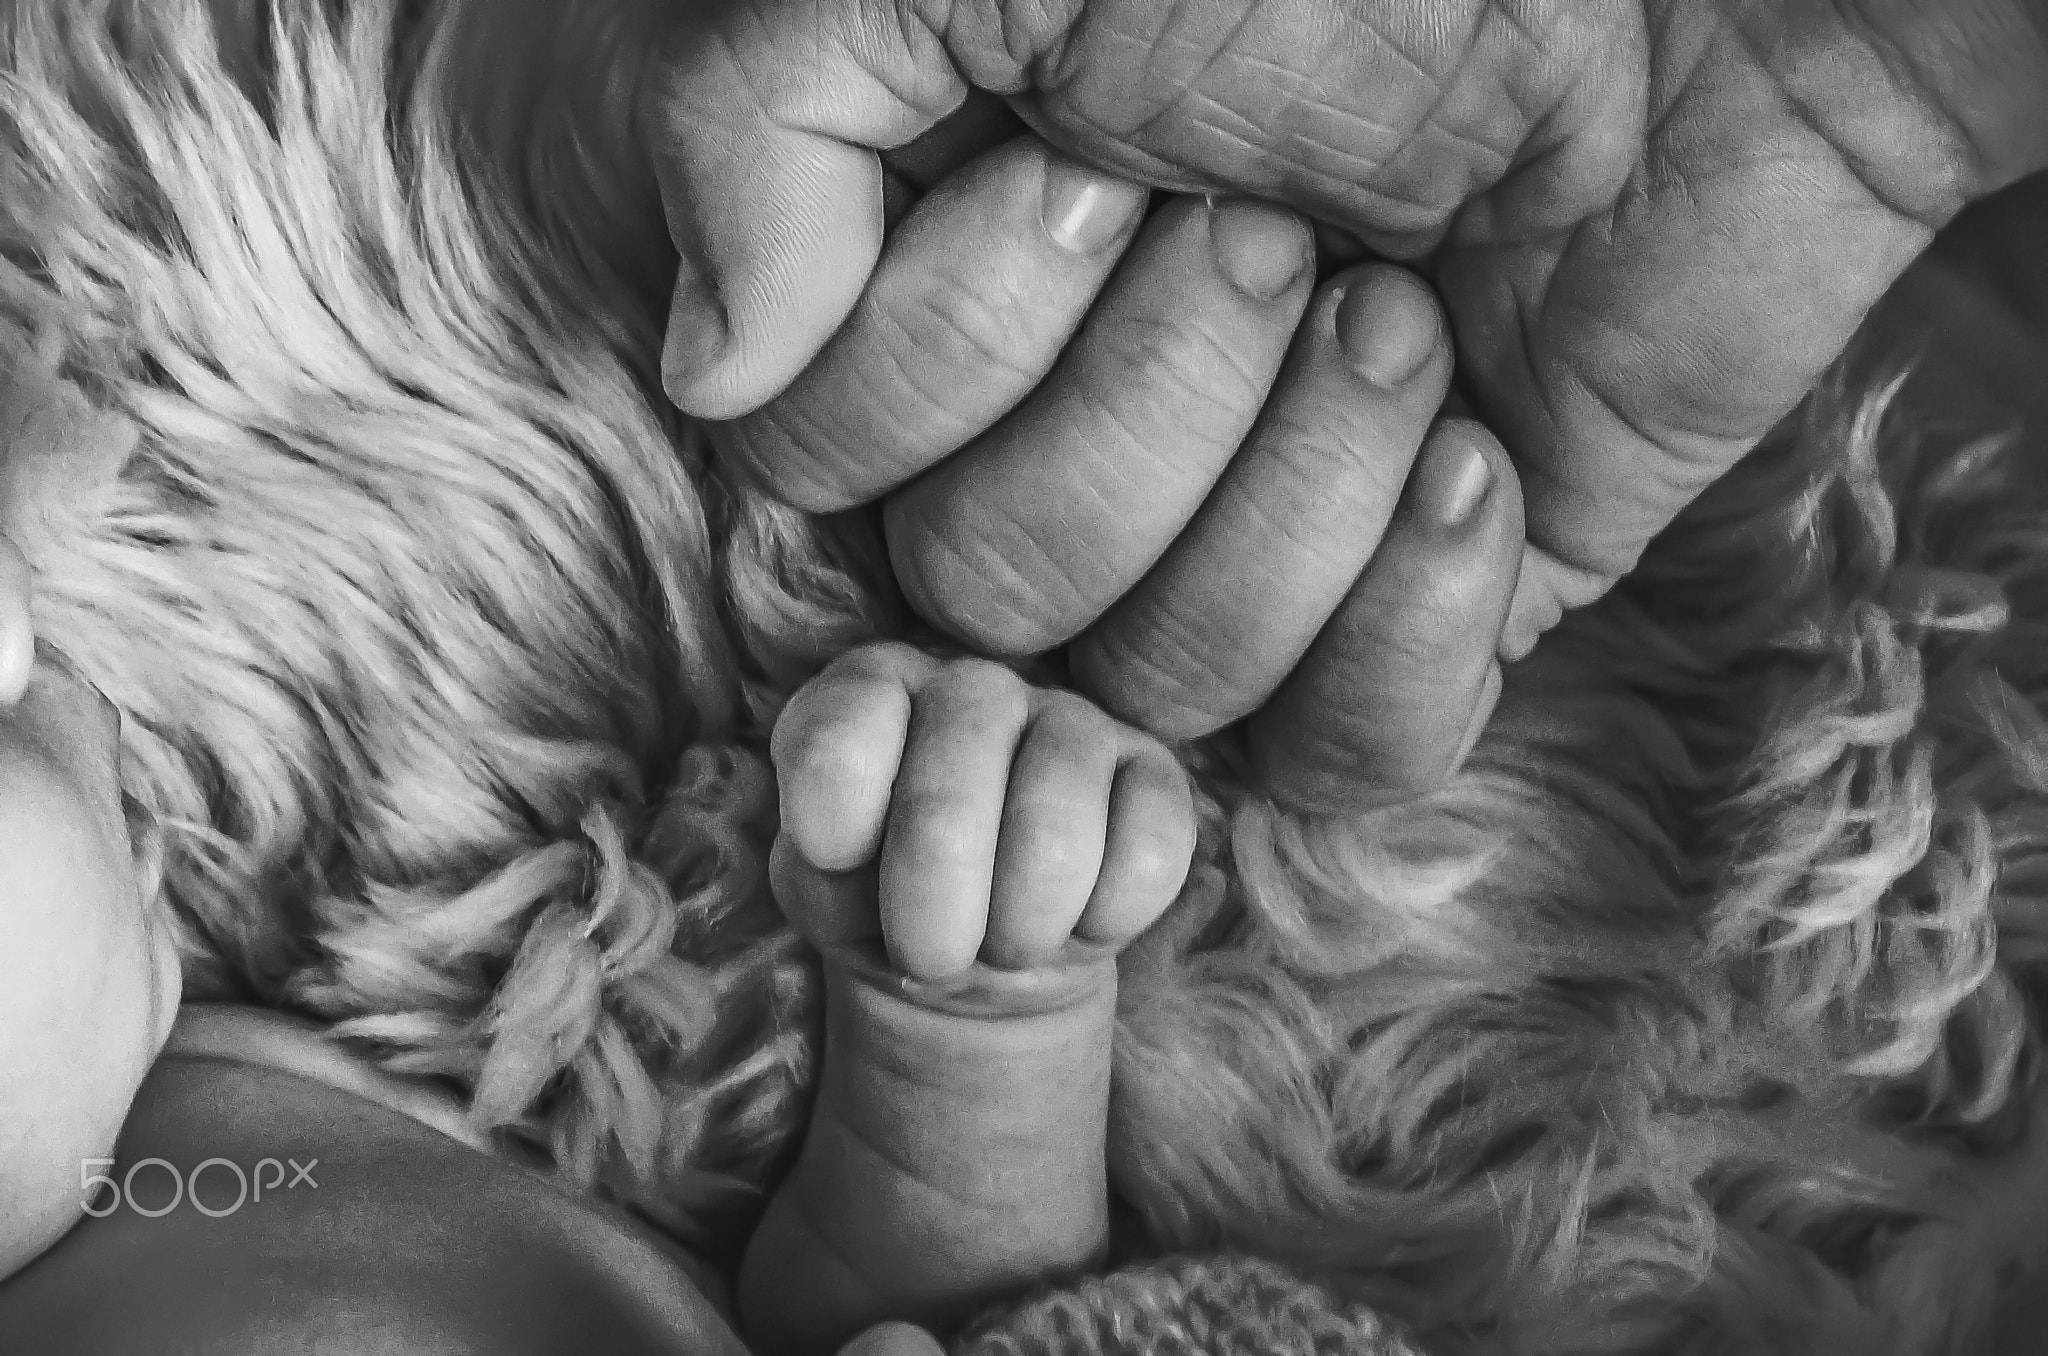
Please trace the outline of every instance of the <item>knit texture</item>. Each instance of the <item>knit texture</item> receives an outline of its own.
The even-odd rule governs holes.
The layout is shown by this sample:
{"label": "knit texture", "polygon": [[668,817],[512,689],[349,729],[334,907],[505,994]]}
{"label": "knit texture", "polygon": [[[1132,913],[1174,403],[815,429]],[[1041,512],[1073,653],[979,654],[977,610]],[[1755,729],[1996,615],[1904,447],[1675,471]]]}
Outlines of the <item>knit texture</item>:
{"label": "knit texture", "polygon": [[1129,1268],[1044,1293],[981,1319],[954,1343],[955,1356],[1421,1356],[1370,1307],[1341,1302],[1326,1291],[1268,1263],[1249,1258],[1173,1259]]}

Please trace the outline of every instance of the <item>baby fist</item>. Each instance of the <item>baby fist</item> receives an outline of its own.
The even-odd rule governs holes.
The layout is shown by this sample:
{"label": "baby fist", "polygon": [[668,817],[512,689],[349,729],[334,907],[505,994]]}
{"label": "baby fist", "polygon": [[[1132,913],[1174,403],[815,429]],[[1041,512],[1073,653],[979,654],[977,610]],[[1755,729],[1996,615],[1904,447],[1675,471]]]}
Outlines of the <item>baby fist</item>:
{"label": "baby fist", "polygon": [[1002,666],[979,660],[939,661],[903,645],[866,646],[841,658],[793,697],[774,730],[771,752],[781,785],[782,820],[771,864],[776,894],[790,921],[830,955],[881,944],[897,972],[931,984],[960,977],[979,961],[1003,971],[1033,971],[1084,956],[1113,956],[1161,915],[1185,880],[1196,836],[1186,774],[1163,746],[1068,691],[1033,688]]}

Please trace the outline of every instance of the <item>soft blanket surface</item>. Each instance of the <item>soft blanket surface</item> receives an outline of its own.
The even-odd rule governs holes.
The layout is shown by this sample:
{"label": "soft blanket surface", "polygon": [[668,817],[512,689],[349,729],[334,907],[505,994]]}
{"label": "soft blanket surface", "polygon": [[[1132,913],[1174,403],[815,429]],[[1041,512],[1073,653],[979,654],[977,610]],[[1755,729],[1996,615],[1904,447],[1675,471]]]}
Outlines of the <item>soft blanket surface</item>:
{"label": "soft blanket surface", "polygon": [[[729,1256],[801,1131],[815,1000],[812,974],[764,888],[774,800],[762,737],[781,700],[835,653],[907,625],[866,527],[808,522],[729,479],[653,383],[669,256],[626,114],[660,1],[11,0],[0,12],[0,477],[38,578],[41,632],[123,709],[130,812],[159,906],[179,921],[192,994],[250,997],[325,1019],[397,1070],[443,1075],[472,1093],[477,1123],[545,1147],[569,1175],[638,1205],[694,1244]],[[2048,949],[2048,468],[1991,403],[1925,414],[1899,352],[1877,346],[1659,542],[1638,577],[1511,672],[1500,716],[1460,778],[1426,801],[1339,822],[1292,819],[1238,785],[1228,743],[1188,751],[1206,790],[1202,859],[1183,901],[1127,960],[1111,1153],[1131,1257],[1229,1251],[1397,1319],[1431,1352],[1979,1351],[2001,1287],[2024,1286],[2048,1217],[2048,1156],[2034,1112]]]}

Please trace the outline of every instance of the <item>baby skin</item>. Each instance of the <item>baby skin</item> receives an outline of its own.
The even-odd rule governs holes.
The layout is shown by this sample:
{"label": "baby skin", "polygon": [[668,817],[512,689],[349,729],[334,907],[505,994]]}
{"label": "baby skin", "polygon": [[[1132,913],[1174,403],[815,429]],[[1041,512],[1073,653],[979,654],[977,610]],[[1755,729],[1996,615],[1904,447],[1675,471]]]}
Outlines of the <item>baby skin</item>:
{"label": "baby skin", "polygon": [[1107,1243],[1106,1133],[1119,952],[1160,916],[1182,887],[1196,838],[1190,792],[1182,769],[1161,745],[1070,692],[1033,689],[1003,667],[980,660],[940,661],[901,645],[879,644],[845,655],[793,698],[775,728],[771,750],[782,788],[782,824],[770,864],[778,903],[824,958],[826,1034],[815,1109],[798,1161],[772,1202],[744,1257],[738,1296],[743,1329],[758,1356],[826,1352],[885,1319],[941,1329],[1007,1292],[1100,1263]]}
{"label": "baby skin", "polygon": [[144,915],[120,797],[118,719],[99,695],[38,654],[34,638],[30,570],[12,543],[0,536],[0,1281],[21,1268],[79,1222],[85,1203],[84,1178],[108,1157],[139,1085],[170,1031],[181,993],[176,951],[164,925]]}

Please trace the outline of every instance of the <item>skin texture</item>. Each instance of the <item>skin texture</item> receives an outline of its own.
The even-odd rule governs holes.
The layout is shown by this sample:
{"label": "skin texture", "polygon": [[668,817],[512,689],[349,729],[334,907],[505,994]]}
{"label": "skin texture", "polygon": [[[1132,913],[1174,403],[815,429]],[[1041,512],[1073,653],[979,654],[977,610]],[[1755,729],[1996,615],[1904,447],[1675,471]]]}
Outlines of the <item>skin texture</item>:
{"label": "skin texture", "polygon": [[94,691],[36,658],[30,623],[29,573],[16,548],[0,537],[0,882],[0,1066],[0,1279],[14,1272],[78,1222],[84,1200],[81,1163],[109,1155],[131,1100],[170,1028],[181,989],[175,950],[165,929],[146,919],[138,896],[118,786],[118,722]]}
{"label": "skin texture", "polygon": [[[1225,248],[1261,268],[1306,258],[1308,235],[1298,218],[1254,204],[1169,198],[1141,225],[1128,186],[1053,155],[984,107],[893,158],[909,187],[931,186],[895,229],[870,286],[847,324],[779,400],[715,431],[726,457],[769,469],[797,503],[821,509],[869,496],[930,466],[884,509],[903,588],[930,612],[964,589],[1015,575],[1012,558],[1060,567],[1028,578],[1029,613],[987,608],[963,631],[982,648],[1017,652],[1067,639],[1074,675],[1111,709],[1145,707],[1155,733],[1181,738],[1251,714],[1249,746],[1272,761],[1271,783],[1299,802],[1338,808],[1439,780],[1456,764],[1499,688],[1494,643],[1519,569],[1522,529],[1519,488],[1503,451],[1476,423],[1437,420],[1452,366],[1449,329],[1431,291],[1408,272],[1373,264],[1282,280],[1270,297],[1242,291],[1226,268]],[[1048,193],[1097,205],[1088,251],[1064,249],[1046,225]],[[956,551],[943,523],[979,523],[988,536]],[[1036,488],[1054,476],[1089,489],[1077,503]],[[1237,638],[1226,650],[1203,648],[1218,633]]]}
{"label": "skin texture", "polygon": [[[1219,477],[1216,424],[1164,497],[1130,449],[1173,425],[1150,401],[1209,393],[1231,365],[1202,361],[1197,323],[1174,321],[1182,346],[1077,349],[1058,366],[1046,361],[1036,329],[1013,341],[977,324],[1059,267],[1011,260],[947,282],[929,302],[1014,388],[1044,373],[1042,415],[1010,474],[911,479],[963,445],[951,401],[918,400],[915,374],[897,373],[902,425],[943,431],[904,456],[871,442],[751,448],[760,475],[800,505],[827,508],[893,490],[891,537],[910,596],[931,619],[995,653],[1030,652],[1094,629],[1086,680],[1114,713],[1168,734],[1218,726],[1289,681],[1283,744],[1265,768],[1278,795],[1315,806],[1345,770],[1363,800],[1439,778],[1491,691],[1485,681],[1429,686],[1396,650],[1406,640],[1467,626],[1509,658],[1628,569],[1650,536],[1756,441],[1836,355],[1876,297],[1962,204],[2048,162],[2048,21],[2030,0],[1580,0],[1265,0],[1106,0],[1028,5],[782,0],[695,10],[648,84],[643,113],[683,265],[665,374],[678,404],[714,418],[755,412],[787,426],[850,388],[856,346],[879,366],[891,349],[873,328],[826,342],[889,278],[874,148],[898,145],[936,125],[972,87],[998,93],[1064,152],[1154,186],[1217,187],[1292,203],[1393,257],[1422,261],[1446,298],[1475,404],[1513,452],[1526,508],[1513,605],[1325,631],[1306,607],[1277,636],[1235,623],[1283,607],[1306,576],[1290,567],[1220,600],[1207,585],[1231,565],[1283,560],[1303,520],[1285,475],[1250,473],[1252,510],[1218,533],[1183,511],[1202,476]],[[1319,557],[1310,593],[1341,597],[1382,548],[1365,509],[1346,550]],[[1341,716],[1358,693],[1415,735],[1375,744]],[[1090,432],[1109,388],[1131,392],[1120,438]],[[1128,525],[1112,537],[1047,533],[1077,513]],[[1163,276],[1121,304],[1171,312]],[[1432,613],[1454,599],[1393,599],[1408,614]],[[1257,369],[1270,351],[1247,341],[1231,362]],[[1273,454],[1254,439],[1235,458],[1257,464]],[[1117,607],[1143,580],[1150,605]]]}
{"label": "skin texture", "polygon": [[1163,913],[1184,880],[1195,842],[1192,804],[1184,774],[1162,747],[1068,692],[1031,689],[1001,666],[975,660],[942,663],[900,645],[876,645],[840,659],[794,698],[778,723],[772,749],[782,791],[782,822],[771,865],[778,902],[825,959],[827,1038],[818,1094],[798,1163],[773,1200],[743,1259],[738,1300],[749,1342],[769,1356],[827,1350],[884,1318],[947,1325],[998,1295],[1098,1263],[1107,1241],[1106,1139],[1118,952]]}

